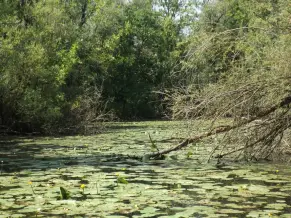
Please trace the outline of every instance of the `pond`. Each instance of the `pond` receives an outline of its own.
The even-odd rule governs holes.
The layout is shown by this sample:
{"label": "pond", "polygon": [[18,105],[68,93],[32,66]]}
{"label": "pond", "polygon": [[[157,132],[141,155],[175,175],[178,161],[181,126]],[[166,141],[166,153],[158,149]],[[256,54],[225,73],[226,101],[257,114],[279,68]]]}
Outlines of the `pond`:
{"label": "pond", "polygon": [[[207,143],[192,145],[187,149],[171,154],[164,160],[140,161],[131,159],[126,156],[134,154],[140,155],[151,150],[151,144],[148,133],[157,145],[164,148],[176,144],[185,133],[183,123],[169,122],[160,122],[120,123],[110,125],[104,133],[92,136],[48,137],[26,138],[20,137],[1,140],[0,149],[1,172],[0,179],[0,217],[128,217],[255,217],[290,217],[291,211],[291,168],[287,165],[269,162],[263,163],[236,163],[228,162],[224,165],[216,166],[214,162],[207,163],[203,162],[211,150]],[[62,186],[64,193],[59,192]]]}

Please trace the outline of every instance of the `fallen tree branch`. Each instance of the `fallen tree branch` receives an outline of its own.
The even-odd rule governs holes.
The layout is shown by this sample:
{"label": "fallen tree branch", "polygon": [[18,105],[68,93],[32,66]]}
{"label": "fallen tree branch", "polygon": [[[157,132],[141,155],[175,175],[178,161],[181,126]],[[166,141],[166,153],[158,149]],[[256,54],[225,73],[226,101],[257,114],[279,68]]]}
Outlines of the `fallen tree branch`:
{"label": "fallen tree branch", "polygon": [[[216,158],[224,158],[222,157],[227,156],[237,152],[241,151],[245,149],[254,147],[257,144],[265,140],[265,138],[271,135],[275,132],[278,131],[280,132],[279,137],[280,135],[280,140],[278,141],[281,141],[283,134],[284,130],[290,126],[286,127],[283,129],[279,129],[281,130],[274,129],[271,131],[266,135],[264,135],[252,143],[230,151],[222,154],[217,155]],[[274,139],[274,138],[275,137],[271,138]],[[278,135],[277,133],[276,135]],[[271,144],[270,142],[269,144]]]}
{"label": "fallen tree branch", "polygon": [[[291,96],[288,96],[282,100],[279,104],[275,105],[267,110],[260,113],[255,116],[235,125],[231,126],[221,126],[217,127],[210,131],[191,138],[186,139],[182,142],[176,146],[170,148],[155,152],[151,153],[145,155],[147,158],[152,159],[160,157],[164,155],[181,149],[188,146],[189,144],[196,143],[202,140],[203,139],[213,135],[218,134],[229,132],[231,130],[236,129],[240,127],[248,124],[254,121],[255,120],[262,118],[274,112],[278,109],[286,106],[290,104],[291,102]],[[242,149],[238,149],[236,150],[229,153],[233,153],[241,150]],[[220,158],[222,157],[217,157]]]}
{"label": "fallen tree branch", "polygon": [[195,137],[186,139],[178,145],[174,147],[168,149],[162,150],[158,152],[151,153],[144,155],[147,156],[149,158],[156,158],[169,153],[175,151],[179,150],[189,145],[189,144],[196,143],[202,140],[203,139],[215,134],[217,134],[229,131],[235,128],[238,128],[235,126],[223,126],[225,127],[220,127],[216,128],[213,130],[203,134],[199,135]]}

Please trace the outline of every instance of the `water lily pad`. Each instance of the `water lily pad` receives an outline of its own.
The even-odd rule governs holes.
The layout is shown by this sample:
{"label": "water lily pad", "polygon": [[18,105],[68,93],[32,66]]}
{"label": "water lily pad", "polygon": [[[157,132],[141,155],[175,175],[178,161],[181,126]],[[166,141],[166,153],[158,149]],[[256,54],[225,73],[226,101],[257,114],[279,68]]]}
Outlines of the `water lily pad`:
{"label": "water lily pad", "polygon": [[[172,137],[183,137],[183,133],[178,133],[183,126],[178,122],[151,122],[147,123],[137,122],[134,128],[128,128],[131,124],[127,123],[111,124],[120,126],[105,133],[92,136],[76,136],[56,138],[47,137],[34,139],[34,141],[18,138],[17,148],[12,152],[5,153],[5,162],[10,164],[11,172],[5,172],[0,178],[0,217],[9,217],[13,214],[28,217],[32,216],[41,208],[40,216],[47,217],[52,216],[61,217],[66,215],[73,217],[196,217],[228,217],[245,216],[246,212],[251,217],[268,217],[269,213],[282,215],[290,210],[291,178],[291,168],[287,165],[275,166],[271,163],[255,164],[230,163],[226,166],[216,167],[215,163],[205,164],[198,163],[196,159],[208,156],[211,148],[203,142],[188,149],[175,152],[175,160],[149,160],[145,162],[124,158],[128,155],[136,154],[141,155],[149,151],[147,147],[150,143],[148,136],[144,132],[149,132],[160,149],[167,148],[178,142],[174,140],[163,140]],[[63,187],[71,193],[71,200],[56,200],[60,193],[59,187]],[[117,184],[117,173],[126,178],[127,184]],[[80,188],[80,184],[85,184],[84,195]],[[191,151],[191,160],[186,159],[188,151]],[[28,181],[32,181],[33,192]],[[275,173],[276,169],[280,169],[280,173]]]}
{"label": "water lily pad", "polygon": [[279,211],[284,209],[284,208],[288,206],[289,205],[281,203],[278,203],[274,204],[267,204],[265,207],[265,208],[270,209],[274,209]]}
{"label": "water lily pad", "polygon": [[26,217],[26,215],[24,214],[14,214],[9,217],[14,218],[19,218]]}
{"label": "water lily pad", "polygon": [[148,215],[154,214],[158,209],[154,207],[147,207],[142,210],[140,210],[140,213],[144,213]]}

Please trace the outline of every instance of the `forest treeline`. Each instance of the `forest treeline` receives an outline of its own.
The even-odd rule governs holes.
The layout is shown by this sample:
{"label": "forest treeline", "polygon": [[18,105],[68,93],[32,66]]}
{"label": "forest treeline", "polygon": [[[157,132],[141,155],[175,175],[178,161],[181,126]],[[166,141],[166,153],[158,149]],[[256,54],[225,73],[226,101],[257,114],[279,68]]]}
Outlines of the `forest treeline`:
{"label": "forest treeline", "polygon": [[183,45],[186,37],[183,30],[189,27],[193,12],[188,7],[193,8],[190,2],[160,0],[156,1],[150,0],[119,1],[99,0],[22,0],[12,1],[0,0],[0,33],[1,39],[0,50],[1,68],[0,89],[0,116],[1,124],[19,131],[48,131],[53,130],[57,127],[73,126],[85,123],[114,118],[125,119],[148,119],[161,118],[165,109],[162,103],[163,95],[154,93],[171,85],[170,72],[185,49]]}
{"label": "forest treeline", "polygon": [[[16,1],[0,0],[0,124],[12,130],[28,132],[44,132],[48,133],[71,127],[79,127],[102,120],[159,119],[167,115],[177,119],[196,117],[204,114],[210,117],[214,115],[238,117],[253,115],[288,96],[290,83],[287,78],[291,45],[290,31],[291,27],[290,0],[245,1],[241,0],[211,0],[207,1],[183,0],[134,0],[130,1],[90,0],[20,0]],[[223,91],[233,93],[222,99],[208,97]],[[238,83],[250,88],[235,92],[231,89],[239,87]],[[247,85],[253,83],[260,84],[261,90]]]}

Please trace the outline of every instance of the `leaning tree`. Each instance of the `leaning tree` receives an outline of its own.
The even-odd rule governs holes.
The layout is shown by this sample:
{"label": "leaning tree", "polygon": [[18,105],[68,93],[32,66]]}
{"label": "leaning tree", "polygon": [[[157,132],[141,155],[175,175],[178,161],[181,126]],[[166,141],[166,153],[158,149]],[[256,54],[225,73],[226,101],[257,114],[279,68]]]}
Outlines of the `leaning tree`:
{"label": "leaning tree", "polygon": [[[208,130],[203,133],[195,135],[168,149],[149,154],[149,157],[154,157],[180,149],[211,136],[221,135],[224,143],[219,143],[214,146],[210,156],[220,158],[230,155],[239,158],[243,157],[248,160],[271,159],[282,156],[277,154],[287,154],[291,150],[288,143],[289,139],[291,91],[291,38],[290,34],[291,20],[291,12],[288,7],[291,1],[269,1],[260,4],[255,1],[236,1],[227,0],[223,1],[213,1],[206,6],[202,12],[200,19],[196,25],[187,54],[181,62],[183,75],[182,87],[175,89],[171,96],[172,100],[172,114],[173,118],[198,121],[212,120]],[[224,125],[219,125],[220,121],[225,120]]]}

